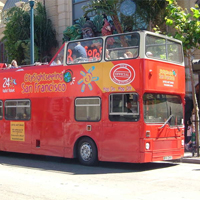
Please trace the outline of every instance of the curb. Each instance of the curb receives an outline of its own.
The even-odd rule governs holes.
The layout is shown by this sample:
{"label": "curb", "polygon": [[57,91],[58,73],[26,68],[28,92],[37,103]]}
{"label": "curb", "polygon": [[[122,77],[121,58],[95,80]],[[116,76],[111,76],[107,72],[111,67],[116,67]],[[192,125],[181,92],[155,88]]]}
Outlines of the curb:
{"label": "curb", "polygon": [[194,157],[191,155],[185,155],[185,156],[179,159],[176,159],[172,161],[174,162],[178,162],[187,163],[200,164],[200,157]]}
{"label": "curb", "polygon": [[200,164],[200,158],[198,157],[194,158],[196,157],[189,157],[191,158],[185,157],[184,157],[180,159],[180,162],[187,163],[189,163]]}

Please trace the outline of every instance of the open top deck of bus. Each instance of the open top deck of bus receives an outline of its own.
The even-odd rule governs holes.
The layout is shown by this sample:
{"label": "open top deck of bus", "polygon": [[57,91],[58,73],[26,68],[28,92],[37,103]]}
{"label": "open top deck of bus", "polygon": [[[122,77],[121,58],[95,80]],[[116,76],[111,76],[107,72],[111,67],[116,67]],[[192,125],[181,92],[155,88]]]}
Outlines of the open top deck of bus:
{"label": "open top deck of bus", "polygon": [[[130,58],[126,54],[128,51],[131,55],[131,58],[135,59],[140,58],[148,58],[168,62],[176,63],[180,65],[184,66],[183,54],[182,49],[182,42],[167,36],[154,33],[146,31],[139,31],[135,32],[129,33],[110,35],[112,36],[92,38],[66,42],[58,52],[50,64],[50,65],[54,65],[57,59],[61,59],[63,65],[71,65],[75,64],[80,63],[101,62],[102,60],[109,61],[121,60]],[[75,58],[76,56],[75,48],[78,41],[85,48],[87,53],[87,57],[83,57]],[[107,58],[107,52],[110,55]]]}

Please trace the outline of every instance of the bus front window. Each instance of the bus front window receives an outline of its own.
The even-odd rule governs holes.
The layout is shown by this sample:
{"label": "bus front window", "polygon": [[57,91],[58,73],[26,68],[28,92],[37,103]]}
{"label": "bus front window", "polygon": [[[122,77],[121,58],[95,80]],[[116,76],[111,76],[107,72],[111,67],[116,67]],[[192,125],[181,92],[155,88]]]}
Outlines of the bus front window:
{"label": "bus front window", "polygon": [[169,121],[171,126],[179,125],[183,125],[183,109],[180,97],[175,95],[155,94],[144,94],[143,98],[144,114],[144,121],[147,123],[163,123],[168,119],[170,115],[174,115],[173,116]]}
{"label": "bus front window", "polygon": [[177,42],[167,39],[156,36],[154,36],[147,34],[146,39],[145,47],[146,55],[147,58],[151,58],[163,60],[173,62],[183,62],[183,56],[181,44]]}

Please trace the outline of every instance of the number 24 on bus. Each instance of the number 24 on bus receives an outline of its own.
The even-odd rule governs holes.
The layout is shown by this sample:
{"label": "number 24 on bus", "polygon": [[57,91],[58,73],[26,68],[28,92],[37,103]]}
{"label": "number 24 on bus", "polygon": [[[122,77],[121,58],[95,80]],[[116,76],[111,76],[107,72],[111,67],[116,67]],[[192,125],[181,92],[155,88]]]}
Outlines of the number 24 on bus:
{"label": "number 24 on bus", "polygon": [[3,87],[0,91],[0,150],[5,151],[73,158],[77,158],[83,165],[93,165],[100,161],[139,163],[158,161],[181,158],[184,154],[184,123],[185,70],[181,42],[172,38],[146,31],[138,31],[129,33],[65,42],[50,63],[31,66],[23,66],[17,69],[0,69],[0,83]]}

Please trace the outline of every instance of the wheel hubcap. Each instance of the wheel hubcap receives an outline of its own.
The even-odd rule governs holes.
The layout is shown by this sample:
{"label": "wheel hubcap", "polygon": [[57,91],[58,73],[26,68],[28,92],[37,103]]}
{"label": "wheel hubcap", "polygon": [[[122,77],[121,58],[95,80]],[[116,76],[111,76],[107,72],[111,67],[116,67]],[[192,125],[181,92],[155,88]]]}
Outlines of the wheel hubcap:
{"label": "wheel hubcap", "polygon": [[89,161],[91,159],[92,155],[92,149],[90,144],[88,143],[83,143],[83,144],[80,149],[80,154],[83,160],[85,161]]}

